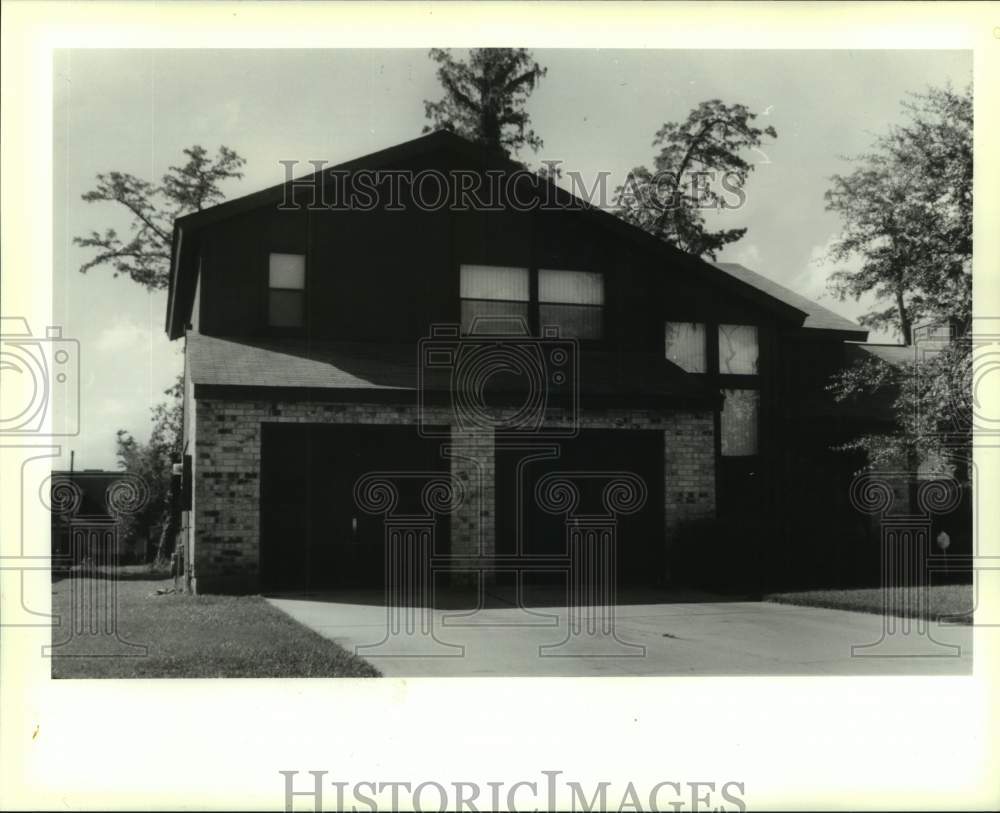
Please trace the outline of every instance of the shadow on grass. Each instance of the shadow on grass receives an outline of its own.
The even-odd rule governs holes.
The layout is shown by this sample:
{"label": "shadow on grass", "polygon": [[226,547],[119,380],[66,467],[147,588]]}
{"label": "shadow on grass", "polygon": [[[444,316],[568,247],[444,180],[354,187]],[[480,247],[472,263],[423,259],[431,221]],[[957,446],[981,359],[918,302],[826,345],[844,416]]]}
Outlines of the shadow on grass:
{"label": "shadow on grass", "polygon": [[137,565],[120,566],[116,568],[78,566],[70,569],[52,570],[52,580],[53,584],[72,577],[102,580],[115,579],[119,581],[151,581],[172,579],[173,577],[169,566]]}

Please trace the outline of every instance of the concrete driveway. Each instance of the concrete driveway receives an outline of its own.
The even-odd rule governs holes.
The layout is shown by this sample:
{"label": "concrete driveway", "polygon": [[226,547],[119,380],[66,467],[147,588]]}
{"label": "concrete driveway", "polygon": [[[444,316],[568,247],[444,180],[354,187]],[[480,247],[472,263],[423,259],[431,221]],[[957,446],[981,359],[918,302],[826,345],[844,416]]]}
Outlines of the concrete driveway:
{"label": "concrete driveway", "polygon": [[[441,609],[409,609],[391,615],[377,593],[273,596],[267,600],[299,622],[369,660],[387,676],[411,677],[478,676],[794,675],[970,674],[972,669],[972,627],[930,624],[930,637],[919,634],[914,621],[905,635],[905,619],[892,619],[900,625],[884,637],[882,616],[844,611],[666,593],[627,597],[615,608],[612,623],[608,607],[594,608],[587,613],[552,602],[538,601],[524,608],[498,597],[487,598],[485,609],[457,609],[463,602],[437,602]],[[852,646],[881,642],[879,646],[852,653]]]}

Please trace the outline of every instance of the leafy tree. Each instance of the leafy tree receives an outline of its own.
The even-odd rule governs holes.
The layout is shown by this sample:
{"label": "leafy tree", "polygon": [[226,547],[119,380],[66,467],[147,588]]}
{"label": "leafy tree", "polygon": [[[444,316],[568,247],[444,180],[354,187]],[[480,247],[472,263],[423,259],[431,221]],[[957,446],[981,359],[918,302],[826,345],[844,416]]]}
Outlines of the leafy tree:
{"label": "leafy tree", "polygon": [[830,276],[829,289],[842,300],[872,292],[880,305],[858,321],[874,329],[898,331],[905,345],[911,343],[913,326],[923,320],[949,319],[966,326],[971,318],[973,115],[971,86],[961,93],[949,88],[931,88],[903,103],[908,121],[876,139],[872,151],[852,159],[858,166],[850,174],[833,176],[825,197],[828,209],[841,215],[844,228],[828,254],[835,263],[859,256],[862,266],[856,271],[839,270]]}
{"label": "leafy tree", "polygon": [[968,480],[967,462],[971,460],[972,436],[972,406],[970,397],[972,373],[972,349],[967,340],[959,338],[936,347],[924,348],[905,364],[893,365],[881,359],[872,357],[840,372],[829,387],[838,401],[867,398],[885,390],[893,395],[894,431],[880,434],[872,433],[853,439],[839,448],[846,451],[859,450],[866,453],[868,466],[873,469],[914,471],[922,462],[938,470],[952,468],[955,476],[961,480]]}
{"label": "leafy tree", "polygon": [[741,155],[747,150],[761,147],[764,137],[777,138],[774,127],[758,128],[753,123],[758,116],[742,104],[726,104],[716,99],[703,102],[681,123],[667,122],[657,132],[651,146],[660,148],[654,159],[653,171],[642,165],[632,170],[625,184],[616,190],[615,212],[623,219],[691,254],[713,258],[724,246],[741,238],[746,232],[746,228],[712,231],[706,230],[704,210],[730,207],[721,191],[741,190],[748,176],[755,167]]}
{"label": "leafy tree", "polygon": [[139,443],[127,430],[119,430],[116,436],[118,464],[123,470],[141,477],[149,490],[149,499],[143,510],[127,518],[123,533],[126,539],[133,541],[146,536],[158,524],[161,528],[155,559],[160,563],[170,556],[179,524],[179,499],[172,476],[172,464],[181,459],[183,439],[183,377],[179,375],[175,384],[163,392],[170,398],[167,402],[162,402],[151,409],[153,427],[148,443]]}
{"label": "leafy tree", "polygon": [[437,76],[446,94],[438,102],[424,101],[425,117],[432,122],[423,128],[424,133],[439,129],[449,130],[492,149],[511,155],[526,147],[536,152],[543,146],[543,141],[530,127],[530,117],[525,108],[527,100],[547,70],[534,61],[530,51],[522,48],[471,48],[467,60],[456,59],[448,49],[431,49],[428,56],[438,64]]}
{"label": "leafy tree", "polygon": [[79,269],[83,274],[97,266],[106,265],[112,267],[114,276],[125,275],[150,290],[166,288],[169,282],[172,228],[174,219],[220,202],[224,197],[218,185],[226,179],[243,177],[244,159],[231,149],[221,146],[213,159],[202,146],[195,145],[183,151],[188,160],[183,166],[170,166],[158,186],[128,173],[114,172],[98,175],[96,187],[82,196],[86,202],[113,202],[122,205],[131,215],[130,236],[122,237],[112,228],[73,239],[77,246],[96,249],[96,255]]}
{"label": "leafy tree", "polygon": [[842,299],[872,291],[884,305],[859,320],[872,328],[896,328],[906,345],[913,341],[913,325],[922,320],[947,327],[950,339],[935,346],[918,343],[912,362],[896,366],[873,358],[836,375],[829,388],[838,400],[864,398],[883,389],[893,393],[894,429],[888,433],[863,435],[842,447],[866,451],[869,467],[914,470],[923,463],[946,468],[958,479],[968,484],[972,437],[972,346],[968,336],[972,307],[972,106],[971,87],[959,94],[948,87],[913,95],[904,105],[910,120],[877,139],[874,151],[857,159],[861,165],[848,176],[835,176],[827,197],[828,207],[842,215],[845,229],[830,253],[837,260],[859,255],[863,262],[858,272],[840,271],[831,277],[830,288]]}

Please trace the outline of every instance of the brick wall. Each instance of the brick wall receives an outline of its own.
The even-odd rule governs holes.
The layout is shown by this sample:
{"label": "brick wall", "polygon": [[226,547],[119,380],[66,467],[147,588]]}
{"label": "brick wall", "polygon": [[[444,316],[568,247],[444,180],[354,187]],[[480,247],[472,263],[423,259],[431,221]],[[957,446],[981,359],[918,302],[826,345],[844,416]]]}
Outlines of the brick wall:
{"label": "brick wall", "polygon": [[[415,425],[418,417],[416,406],[309,402],[274,402],[196,399],[194,413],[194,460],[193,521],[189,539],[194,590],[202,592],[255,592],[258,588],[260,524],[259,509],[262,422],[391,425]],[[664,508],[666,537],[669,541],[680,524],[688,520],[713,516],[716,509],[712,412],[605,409],[586,411],[579,417],[579,428],[606,428],[663,432],[665,443],[665,481]],[[457,556],[491,556],[495,550],[494,440],[491,433],[463,436],[453,432],[449,446],[453,474],[461,480],[467,497],[452,517],[452,553]],[[451,412],[442,407],[439,413],[424,414],[425,423],[451,425]],[[570,416],[557,410],[546,415],[546,425],[566,425]]]}

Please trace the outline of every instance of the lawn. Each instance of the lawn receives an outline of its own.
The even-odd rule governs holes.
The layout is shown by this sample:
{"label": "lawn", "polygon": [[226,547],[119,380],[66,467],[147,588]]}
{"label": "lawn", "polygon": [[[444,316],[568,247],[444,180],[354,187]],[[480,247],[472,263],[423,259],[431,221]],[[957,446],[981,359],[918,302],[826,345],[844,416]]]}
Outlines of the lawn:
{"label": "lawn", "polygon": [[[53,611],[63,622],[53,627],[52,677],[56,678],[349,677],[378,677],[376,668],[329,640],[298,624],[259,596],[195,596],[172,593],[172,579],[135,580],[134,573],[123,580],[74,576],[53,583]],[[86,595],[95,598],[87,604],[102,606],[101,599],[112,584],[117,588],[117,636],[90,632],[90,624],[81,624],[82,613],[72,613],[74,584],[77,596]],[[105,615],[94,615],[95,627],[103,626]],[[85,633],[73,634],[74,626],[87,628]],[[148,646],[146,654],[132,644]]]}
{"label": "lawn", "polygon": [[[831,589],[769,594],[764,596],[764,600],[781,603],[881,614],[884,608],[884,591],[880,588],[863,589]],[[928,586],[927,617],[935,621],[942,616],[956,616],[948,621],[954,623],[971,624],[974,605],[973,589],[971,583]],[[905,615],[917,616],[915,596],[910,596],[905,605],[910,611]],[[892,605],[898,608],[905,596],[897,595],[893,597]],[[911,588],[889,588],[897,593]]]}

